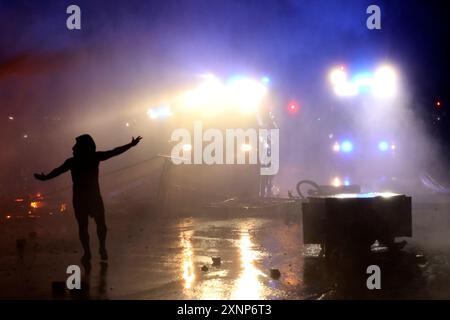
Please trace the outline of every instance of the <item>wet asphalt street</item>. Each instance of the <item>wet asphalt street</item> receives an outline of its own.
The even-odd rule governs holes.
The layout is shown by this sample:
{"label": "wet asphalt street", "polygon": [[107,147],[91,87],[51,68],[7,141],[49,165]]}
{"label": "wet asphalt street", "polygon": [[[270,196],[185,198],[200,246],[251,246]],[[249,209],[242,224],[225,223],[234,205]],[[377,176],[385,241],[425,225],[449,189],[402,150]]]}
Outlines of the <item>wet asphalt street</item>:
{"label": "wet asphalt street", "polygon": [[[80,265],[79,260],[81,253],[77,237],[76,223],[71,213],[30,219],[12,219],[0,225],[0,299],[219,299],[335,299],[382,298],[395,299],[416,298],[435,299],[450,298],[450,246],[448,242],[449,208],[448,203],[414,204],[414,236],[400,254],[394,256],[384,253],[378,253],[363,261],[356,259],[330,268],[318,255],[320,247],[312,245],[303,247],[301,216],[208,218],[202,217],[174,218],[156,218],[148,214],[108,210],[109,233],[108,237],[109,263],[100,263],[97,253],[97,244],[94,225],[90,224],[91,244],[94,254],[90,271],[82,266],[83,280],[81,292],[58,288],[67,279],[66,268],[72,264]],[[382,290],[370,291],[365,286],[367,264],[375,264],[382,266]],[[271,269],[278,269],[281,275],[278,279],[271,277]],[[220,264],[214,264],[211,257],[220,257]]]}

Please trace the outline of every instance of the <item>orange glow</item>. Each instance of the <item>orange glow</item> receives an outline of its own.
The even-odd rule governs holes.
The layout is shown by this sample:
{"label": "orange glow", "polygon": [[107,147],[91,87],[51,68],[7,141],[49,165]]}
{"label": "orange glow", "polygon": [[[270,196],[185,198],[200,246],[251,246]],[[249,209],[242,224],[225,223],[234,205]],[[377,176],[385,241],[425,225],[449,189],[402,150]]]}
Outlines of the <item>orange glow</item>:
{"label": "orange glow", "polygon": [[22,202],[25,200],[22,198],[17,198],[16,197],[15,202]]}
{"label": "orange glow", "polygon": [[60,213],[64,213],[67,209],[67,204],[63,203],[60,205]]}
{"label": "orange glow", "polygon": [[339,187],[342,186],[342,182],[340,178],[339,177],[335,177],[332,181],[332,185],[335,187]]}
{"label": "orange glow", "polygon": [[7,215],[6,218],[7,219],[11,219],[11,215]]}
{"label": "orange glow", "polygon": [[30,203],[30,207],[34,209],[35,209],[39,208],[43,206],[43,203],[39,201],[33,201],[31,202]]}

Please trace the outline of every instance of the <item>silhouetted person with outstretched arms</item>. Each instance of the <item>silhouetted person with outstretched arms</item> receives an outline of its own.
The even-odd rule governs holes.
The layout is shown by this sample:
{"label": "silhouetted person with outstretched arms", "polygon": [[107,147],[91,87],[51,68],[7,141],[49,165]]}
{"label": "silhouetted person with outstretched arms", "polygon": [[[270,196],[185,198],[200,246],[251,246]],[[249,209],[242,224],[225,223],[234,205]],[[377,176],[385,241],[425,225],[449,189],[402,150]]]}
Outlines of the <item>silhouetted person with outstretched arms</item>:
{"label": "silhouetted person with outstretched arms", "polygon": [[79,227],[79,237],[85,253],[81,259],[83,263],[88,263],[91,258],[88,229],[88,216],[94,217],[97,227],[97,233],[100,245],[99,252],[102,260],[107,260],[108,258],[105,242],[106,242],[107,226],[106,228],[103,200],[101,196],[98,179],[99,175],[99,164],[100,162],[123,153],[138,144],[142,137],[133,138],[130,143],[108,151],[96,151],[96,146],[92,136],[85,134],[76,138],[76,142],[72,149],[73,151],[73,157],[66,160],[61,166],[56,168],[46,175],[43,173],[34,175],[36,179],[43,181],[54,178],[70,170],[73,183],[73,205],[75,214]]}

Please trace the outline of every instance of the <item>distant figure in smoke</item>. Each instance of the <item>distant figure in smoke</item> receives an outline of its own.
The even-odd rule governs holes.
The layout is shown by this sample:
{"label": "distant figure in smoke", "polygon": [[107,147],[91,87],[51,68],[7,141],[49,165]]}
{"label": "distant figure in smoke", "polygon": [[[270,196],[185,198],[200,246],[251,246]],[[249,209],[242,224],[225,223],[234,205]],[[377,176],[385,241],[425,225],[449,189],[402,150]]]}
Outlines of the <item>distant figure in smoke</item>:
{"label": "distant figure in smoke", "polygon": [[73,183],[73,205],[75,214],[79,227],[79,237],[85,253],[81,259],[82,263],[89,263],[91,256],[89,241],[88,226],[88,216],[94,217],[97,227],[97,233],[100,245],[99,252],[102,260],[107,260],[108,258],[105,242],[106,240],[107,229],[105,221],[104,208],[103,202],[100,191],[98,179],[99,173],[99,162],[121,154],[138,144],[142,137],[133,138],[130,143],[108,151],[96,151],[96,146],[92,136],[85,134],[76,138],[76,142],[72,149],[73,151],[73,157],[66,160],[60,167],[56,168],[46,175],[43,173],[33,175],[37,179],[43,181],[54,178],[65,172],[70,170]]}

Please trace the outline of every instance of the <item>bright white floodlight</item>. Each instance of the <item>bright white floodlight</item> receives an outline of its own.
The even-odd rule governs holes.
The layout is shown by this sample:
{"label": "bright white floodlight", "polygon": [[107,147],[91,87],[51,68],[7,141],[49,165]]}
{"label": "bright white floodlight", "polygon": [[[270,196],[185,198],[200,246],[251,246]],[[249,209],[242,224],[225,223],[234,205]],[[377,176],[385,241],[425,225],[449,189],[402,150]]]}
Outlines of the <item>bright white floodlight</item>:
{"label": "bright white floodlight", "polygon": [[382,66],[377,69],[374,76],[374,80],[372,86],[372,92],[376,97],[381,98],[392,98],[396,96],[397,90],[397,75],[395,71],[392,67],[388,66]]}
{"label": "bright white floodlight", "polygon": [[336,95],[344,97],[347,96],[354,96],[358,94],[358,86],[353,83],[348,81],[346,72],[343,67],[339,67],[341,68],[336,68],[331,71],[329,75],[330,82],[331,82],[334,88],[334,91]]}
{"label": "bright white floodlight", "polygon": [[332,70],[329,75],[329,79],[333,87],[334,92],[337,96],[344,97],[352,97],[368,91],[371,92],[374,97],[386,99],[393,98],[396,96],[398,89],[398,80],[396,71],[391,67],[387,65],[383,65],[377,69],[374,73],[364,73],[358,74],[353,77],[349,77],[343,67],[339,67]]}
{"label": "bright white floodlight", "polygon": [[329,76],[330,80],[333,85],[339,85],[343,83],[347,82],[347,76],[345,72],[342,68],[336,68],[331,71]]}

